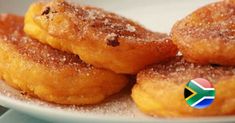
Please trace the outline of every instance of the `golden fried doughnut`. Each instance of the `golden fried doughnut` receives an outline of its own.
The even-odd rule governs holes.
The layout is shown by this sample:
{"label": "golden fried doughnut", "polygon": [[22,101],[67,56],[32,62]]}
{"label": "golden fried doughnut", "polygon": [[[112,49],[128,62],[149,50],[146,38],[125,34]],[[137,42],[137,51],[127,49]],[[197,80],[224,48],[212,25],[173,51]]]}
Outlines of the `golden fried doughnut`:
{"label": "golden fried doughnut", "polygon": [[61,104],[74,104],[78,105],[89,104],[94,104],[100,102],[108,96],[117,92],[121,89],[127,84],[128,80],[124,75],[119,75],[114,73],[107,70],[98,69],[81,61],[78,56],[60,51],[52,48],[28,37],[24,35],[23,28],[23,24],[24,18],[19,16],[11,15],[0,15],[0,75],[8,84],[29,94],[29,95],[36,96],[43,100]]}
{"label": "golden fried doughnut", "polygon": [[197,10],[190,15],[175,24],[172,30],[172,39],[184,56],[186,60],[191,62],[203,64],[208,64],[231,65],[235,66],[235,0],[223,0],[225,1],[220,1],[216,3],[210,4]]}
{"label": "golden fried doughnut", "polygon": [[[140,110],[150,115],[165,117],[189,117],[206,116],[229,115],[235,115],[235,67],[229,67],[202,65],[197,65],[193,63],[187,62],[179,56],[171,61],[163,64],[156,65],[152,67],[140,72],[137,76],[137,83],[134,87],[132,91],[132,97]],[[189,106],[186,102],[184,98],[184,90],[187,83],[191,80],[198,78],[203,78],[208,80],[214,83],[216,94],[214,102],[208,107],[204,109],[196,109]]]}
{"label": "golden fried doughnut", "polygon": [[72,5],[62,0],[56,0],[49,3],[43,3],[43,2],[32,4],[27,13],[26,14],[24,31],[30,36],[50,45],[55,48],[73,53],[78,54],[84,62],[94,65],[96,67],[108,69],[118,73],[136,74],[141,69],[150,64],[157,63],[175,55],[177,51],[177,49],[170,39],[167,39],[167,35],[158,33],[154,33],[143,28],[143,27],[132,21],[112,13],[107,12],[101,9],[90,7],[82,7],[78,5]]}

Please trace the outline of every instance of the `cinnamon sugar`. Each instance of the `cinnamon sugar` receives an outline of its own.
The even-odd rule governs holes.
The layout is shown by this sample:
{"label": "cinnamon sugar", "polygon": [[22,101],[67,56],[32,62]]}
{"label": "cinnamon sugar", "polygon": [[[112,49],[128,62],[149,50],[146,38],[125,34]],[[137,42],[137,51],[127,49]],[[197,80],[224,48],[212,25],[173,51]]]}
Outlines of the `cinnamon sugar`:
{"label": "cinnamon sugar", "polygon": [[[234,35],[235,37],[235,7],[233,3],[231,1],[227,0],[228,1],[223,1],[208,5],[205,9],[205,7],[200,9],[192,14],[188,16],[179,23],[177,33],[182,36],[189,38],[196,38],[199,40],[198,41],[206,39],[211,40],[219,40],[225,42],[234,42],[235,40]],[[189,39],[184,41],[186,41],[186,42],[191,40]]]}
{"label": "cinnamon sugar", "polygon": [[[4,43],[28,60],[31,61],[45,65],[48,67],[57,67],[55,68],[62,67],[69,67],[74,69],[78,71],[81,71],[78,69],[93,69],[93,67],[92,66],[85,63],[79,58],[79,56],[65,52],[55,49],[45,44],[43,44],[37,41],[26,36],[23,31],[23,19],[22,17],[18,17],[11,15],[6,15],[4,21],[0,21],[1,25],[0,26],[0,32],[4,32],[5,33],[0,33],[0,39],[1,43]],[[7,21],[9,23],[3,23]]]}
{"label": "cinnamon sugar", "polygon": [[139,75],[140,78],[143,79],[152,78],[156,78],[160,79],[169,80],[177,83],[186,82],[187,82],[192,79],[197,78],[204,78],[209,80],[212,82],[216,82],[220,79],[229,76],[234,76],[235,78],[235,72],[234,74],[235,67],[211,66],[213,65],[200,65],[192,63],[190,63],[186,61],[180,56],[178,56],[178,57],[166,63],[161,63],[163,64],[156,65],[146,70],[142,71]]}
{"label": "cinnamon sugar", "polygon": [[130,95],[130,87],[129,87],[125,89],[120,93],[111,97],[105,101],[100,104],[94,105],[79,106],[71,105],[62,105],[51,103],[46,102],[33,97],[31,97],[28,95],[23,94],[23,95],[18,91],[12,88],[1,81],[0,82],[0,96],[5,96],[3,97],[9,98],[16,101],[19,101],[25,104],[29,105],[33,105],[39,108],[43,108],[52,109],[59,111],[63,111],[65,113],[71,113],[76,114],[79,116],[81,114],[90,116],[91,115],[95,116],[97,115],[103,117],[112,117],[133,118],[148,118],[150,117],[143,114],[136,108],[134,103],[129,95]]}
{"label": "cinnamon sugar", "polygon": [[107,11],[101,9],[88,6],[81,6],[77,4],[71,3],[61,0],[54,0],[46,5],[46,6],[50,6],[54,11],[57,11],[57,13],[50,13],[52,18],[55,16],[60,15],[60,14],[68,16],[73,24],[75,24],[74,28],[75,27],[78,27],[77,32],[78,30],[79,36],[77,33],[77,38],[83,38],[87,35],[89,35],[90,30],[96,30],[94,31],[93,32],[93,36],[106,35],[115,34],[119,36],[121,38],[127,39],[133,41],[140,42],[165,41],[159,39],[161,36],[146,29],[137,23],[134,22],[128,19]]}

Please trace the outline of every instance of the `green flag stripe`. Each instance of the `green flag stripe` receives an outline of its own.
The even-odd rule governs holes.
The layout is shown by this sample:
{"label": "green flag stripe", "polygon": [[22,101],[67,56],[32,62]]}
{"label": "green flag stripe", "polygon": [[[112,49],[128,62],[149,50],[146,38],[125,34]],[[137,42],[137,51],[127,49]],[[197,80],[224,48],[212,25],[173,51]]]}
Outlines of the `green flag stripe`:
{"label": "green flag stripe", "polygon": [[215,96],[215,93],[214,92],[216,91],[212,90],[204,90],[199,87],[193,83],[188,83],[190,84],[186,85],[198,94],[200,94],[206,96]]}

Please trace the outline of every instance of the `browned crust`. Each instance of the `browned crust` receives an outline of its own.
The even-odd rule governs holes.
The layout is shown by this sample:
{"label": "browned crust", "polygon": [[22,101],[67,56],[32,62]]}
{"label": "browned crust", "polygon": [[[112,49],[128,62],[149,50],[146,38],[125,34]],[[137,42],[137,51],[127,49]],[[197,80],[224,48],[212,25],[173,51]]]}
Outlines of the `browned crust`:
{"label": "browned crust", "polygon": [[38,3],[32,4],[27,13],[25,21],[26,24],[24,28],[25,32],[32,37],[36,38],[41,42],[51,45],[52,47],[79,55],[84,62],[91,64],[96,67],[111,70],[117,73],[128,74],[135,74],[140,70],[151,64],[161,62],[170,57],[175,56],[178,50],[166,34],[156,33],[150,31],[144,28],[140,25],[130,20],[110,12],[97,8],[86,6],[81,6],[69,3],[62,0],[52,0],[54,1],[43,3]]}
{"label": "browned crust", "polygon": [[184,56],[186,60],[196,63],[201,64],[210,64],[231,65],[235,66],[235,55],[234,51],[235,45],[235,0],[224,0],[218,2],[207,5],[195,11],[191,14],[185,18],[176,23],[173,28],[171,33],[173,42],[175,43]]}
{"label": "browned crust", "polygon": [[197,10],[188,16],[184,19],[180,21],[174,26],[173,31],[175,33],[185,38],[189,37],[195,41],[199,41],[203,39],[210,40],[219,40],[225,43],[230,42],[232,42],[231,43],[235,41],[235,30],[234,32],[235,26],[235,4],[234,0],[225,0],[211,4],[208,5]]}
{"label": "browned crust", "polygon": [[190,81],[191,79],[200,78],[204,78],[209,80],[214,83],[218,81],[219,79],[224,78],[235,75],[235,67],[226,67],[218,65],[200,65],[188,62],[181,56],[179,56],[177,57],[172,59],[168,62],[149,67],[148,69],[141,71],[138,75],[137,80],[138,78],[137,82],[142,82],[143,80],[154,79],[160,80],[162,79],[167,81],[168,80],[179,84]]}
{"label": "browned crust", "polygon": [[27,94],[38,97],[43,100],[60,104],[72,104],[79,105],[92,104],[96,104],[102,101],[107,97],[113,94],[118,92],[128,83],[128,79],[124,75],[116,74],[110,71],[102,69],[98,69],[81,61],[78,56],[60,51],[52,48],[26,36],[23,32],[23,17],[7,14],[9,15],[0,15],[0,75],[8,85],[26,92]]}
{"label": "browned crust", "polygon": [[[90,32],[92,31],[94,32],[93,36],[97,36],[98,37],[102,35],[106,35],[108,36],[114,34],[119,38],[122,39],[126,39],[132,41],[138,41],[143,43],[146,42],[157,41],[162,38],[165,38],[166,34],[161,34],[159,33],[157,34],[146,29],[137,23],[113,13],[105,11],[105,10],[98,8],[87,6],[81,6],[77,4],[72,4],[67,2],[63,0],[55,0],[51,2],[46,5],[39,16],[48,19],[48,23],[53,20],[54,17],[58,15],[65,15],[69,17],[71,25],[73,25],[73,29],[69,28],[68,28],[62,31],[65,32],[69,32],[65,34],[59,33],[58,34],[58,30],[54,30],[49,28],[45,28],[49,34],[53,35],[54,36],[63,38],[72,37],[77,37],[77,39],[82,39],[87,35],[86,32]],[[43,25],[40,26],[44,27]]]}
{"label": "browned crust", "polygon": [[79,56],[64,52],[53,48],[47,45],[41,43],[37,41],[26,36],[24,32],[23,31],[23,22],[24,18],[22,17],[17,16],[13,15],[3,14],[4,15],[0,15],[0,39],[1,43],[5,43],[15,50],[20,54],[29,60],[33,61],[37,63],[42,64],[48,67],[57,67],[55,68],[62,67],[68,67],[68,66],[75,69],[82,68],[91,68],[93,67],[89,65],[80,60]]}

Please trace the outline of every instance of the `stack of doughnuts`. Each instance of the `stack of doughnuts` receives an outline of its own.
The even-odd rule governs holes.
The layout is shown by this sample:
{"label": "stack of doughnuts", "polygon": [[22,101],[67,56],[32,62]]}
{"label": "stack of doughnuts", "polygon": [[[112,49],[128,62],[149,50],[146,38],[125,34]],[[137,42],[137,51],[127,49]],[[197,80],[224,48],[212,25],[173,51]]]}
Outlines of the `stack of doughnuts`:
{"label": "stack of doughnuts", "polygon": [[130,20],[112,13],[94,7],[74,5],[62,0],[55,0],[50,2],[41,1],[32,4],[26,14],[24,18],[14,15],[7,14],[0,16],[0,70],[0,74],[6,83],[32,96],[35,96],[43,100],[60,104],[73,104],[78,105],[95,104],[99,103],[109,96],[118,92],[127,85],[129,79],[126,75],[131,74],[135,74],[142,69],[151,64],[158,63],[175,56],[178,51],[176,47],[166,34],[152,32],[144,28],[140,25]]}
{"label": "stack of doughnuts", "polygon": [[[49,2],[45,1],[33,3],[29,8],[24,17],[8,14],[4,14],[0,15],[0,76],[4,79],[7,84],[28,94],[53,103],[81,105],[100,103],[108,97],[118,92],[127,85],[129,80],[128,75],[137,75],[137,81],[132,90],[131,96],[139,109],[148,115],[167,117],[228,115],[235,114],[235,51],[235,9],[235,0],[225,0],[210,4],[197,10],[175,24],[170,35],[150,31],[139,24],[135,22],[110,12],[95,7],[75,5],[62,0],[54,0]],[[195,78],[203,78],[213,82],[216,92],[216,97],[212,105],[203,110],[194,109],[185,103],[184,96],[184,90],[186,83]],[[184,55],[177,57],[178,50]]]}
{"label": "stack of doughnuts", "polygon": [[128,82],[128,78],[124,75],[115,73],[111,71],[103,69],[97,68],[84,62],[76,55],[55,49],[47,45],[41,43],[34,39],[27,36],[26,35],[23,30],[24,24],[24,18],[14,15],[8,15],[0,15],[0,74],[4,81],[13,87],[23,91],[23,93],[31,96],[35,96],[43,100],[61,104],[75,104],[79,105],[90,104],[98,103],[103,100],[110,95],[116,93],[124,87]]}

